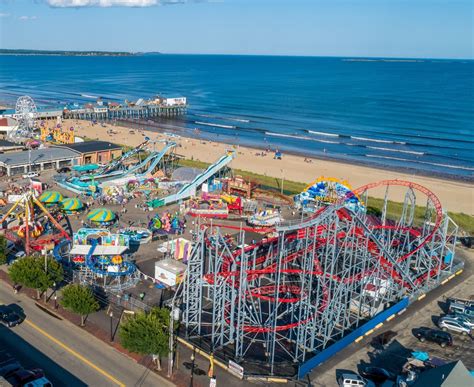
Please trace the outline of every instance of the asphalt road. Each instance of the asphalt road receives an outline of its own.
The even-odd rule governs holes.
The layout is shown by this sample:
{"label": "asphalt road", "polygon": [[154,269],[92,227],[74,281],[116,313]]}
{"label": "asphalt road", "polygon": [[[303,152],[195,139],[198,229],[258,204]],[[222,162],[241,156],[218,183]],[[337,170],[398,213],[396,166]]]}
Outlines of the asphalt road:
{"label": "asphalt road", "polygon": [[173,386],[175,385],[155,374],[96,338],[67,321],[58,319],[45,312],[36,306],[34,301],[21,294],[15,295],[9,287],[2,283],[0,287],[0,302],[5,304],[16,303],[24,309],[27,319],[20,325],[11,329],[0,326],[0,348],[5,349],[19,360],[25,367],[34,368],[42,368],[54,386],[158,386]]}

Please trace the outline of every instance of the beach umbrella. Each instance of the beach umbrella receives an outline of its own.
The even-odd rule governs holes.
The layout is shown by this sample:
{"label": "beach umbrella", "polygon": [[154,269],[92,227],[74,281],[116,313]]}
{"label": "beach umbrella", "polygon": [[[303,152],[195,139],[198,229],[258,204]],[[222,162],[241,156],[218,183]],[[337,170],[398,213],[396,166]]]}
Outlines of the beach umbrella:
{"label": "beach umbrella", "polygon": [[109,222],[114,220],[116,216],[114,212],[105,208],[99,208],[97,209],[91,210],[87,216],[87,219],[91,221],[96,223],[105,222]]}
{"label": "beach umbrella", "polygon": [[61,206],[63,210],[70,211],[78,211],[84,208],[82,201],[77,198],[66,198],[61,201]]}
{"label": "beach umbrella", "polygon": [[43,203],[50,204],[54,204],[62,201],[64,196],[60,193],[56,191],[46,191],[42,193],[43,194],[39,197],[39,201]]}

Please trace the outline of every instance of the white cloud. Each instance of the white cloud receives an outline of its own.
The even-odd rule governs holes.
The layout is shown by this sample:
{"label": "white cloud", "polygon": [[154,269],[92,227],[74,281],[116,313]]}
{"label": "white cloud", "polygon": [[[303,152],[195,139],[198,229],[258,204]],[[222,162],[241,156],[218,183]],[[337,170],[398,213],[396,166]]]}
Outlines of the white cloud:
{"label": "white cloud", "polygon": [[37,16],[20,16],[18,19],[22,21],[26,21],[35,20],[37,19]]}
{"label": "white cloud", "polygon": [[46,0],[48,4],[52,7],[68,8],[69,7],[113,7],[117,6],[128,7],[148,7],[152,6],[163,5],[182,4],[190,2],[211,2],[207,0]]}
{"label": "white cloud", "polygon": [[0,18],[10,17],[9,16],[11,15],[8,13],[0,13]]}

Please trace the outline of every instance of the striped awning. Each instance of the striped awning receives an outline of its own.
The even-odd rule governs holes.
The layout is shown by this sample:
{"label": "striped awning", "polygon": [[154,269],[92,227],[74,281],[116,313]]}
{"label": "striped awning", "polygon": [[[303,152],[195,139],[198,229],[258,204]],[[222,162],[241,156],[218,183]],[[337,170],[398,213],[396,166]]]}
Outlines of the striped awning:
{"label": "striped awning", "polygon": [[61,202],[63,200],[63,196],[60,192],[54,191],[46,191],[42,193],[42,194],[39,198],[40,202],[49,204]]}
{"label": "striped awning", "polygon": [[91,210],[87,216],[87,219],[91,221],[96,223],[113,221],[116,217],[115,213],[112,211],[105,208],[98,208],[98,209]]}

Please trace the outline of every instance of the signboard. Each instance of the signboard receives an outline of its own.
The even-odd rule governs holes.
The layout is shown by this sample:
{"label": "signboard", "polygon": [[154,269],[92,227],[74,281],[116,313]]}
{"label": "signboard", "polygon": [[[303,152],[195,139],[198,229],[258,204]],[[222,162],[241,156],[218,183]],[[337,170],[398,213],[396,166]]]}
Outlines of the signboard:
{"label": "signboard", "polygon": [[231,360],[229,360],[228,365],[228,371],[239,378],[239,379],[243,379],[244,375],[244,368],[235,362]]}
{"label": "signboard", "polygon": [[15,203],[19,201],[22,197],[22,195],[8,195],[8,203]]}
{"label": "signboard", "polygon": [[37,180],[35,180],[31,179],[30,182],[31,188],[35,190],[36,194],[39,195],[42,193],[42,185],[41,181]]}
{"label": "signboard", "polygon": [[179,97],[175,98],[166,98],[164,101],[165,105],[167,106],[171,106],[186,105],[186,97]]}
{"label": "signboard", "polygon": [[73,236],[73,245],[89,245],[89,237],[96,239],[100,237],[100,241],[99,244],[103,246],[121,246],[128,247],[130,242],[130,236],[123,234],[111,234],[109,230],[100,228],[80,228]]}

